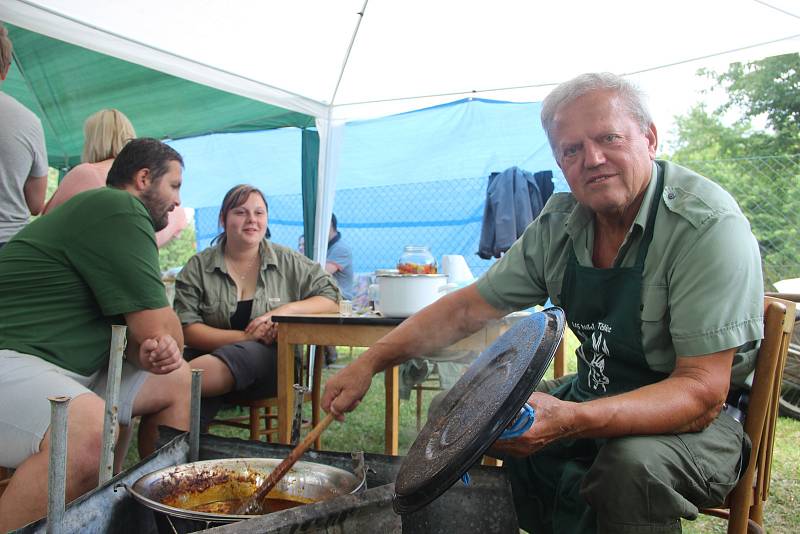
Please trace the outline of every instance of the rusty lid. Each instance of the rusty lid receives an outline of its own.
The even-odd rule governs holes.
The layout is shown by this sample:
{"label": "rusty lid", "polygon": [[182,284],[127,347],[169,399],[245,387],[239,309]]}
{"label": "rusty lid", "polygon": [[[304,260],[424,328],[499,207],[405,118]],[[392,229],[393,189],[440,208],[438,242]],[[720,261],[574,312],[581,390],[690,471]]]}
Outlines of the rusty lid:
{"label": "rusty lid", "polygon": [[563,309],[552,307],[520,320],[485,350],[443,399],[440,406],[420,432],[401,465],[395,483],[394,510],[401,514],[414,512],[432,501],[458,481],[466,471],[476,463],[512,421],[537,386],[551,362],[564,331],[565,319]]}

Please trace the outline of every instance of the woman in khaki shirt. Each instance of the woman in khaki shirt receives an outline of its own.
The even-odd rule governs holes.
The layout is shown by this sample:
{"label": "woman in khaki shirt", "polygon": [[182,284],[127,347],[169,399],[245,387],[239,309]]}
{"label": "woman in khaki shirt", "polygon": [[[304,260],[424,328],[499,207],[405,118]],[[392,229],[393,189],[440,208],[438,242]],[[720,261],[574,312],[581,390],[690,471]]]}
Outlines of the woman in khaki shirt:
{"label": "woman in khaki shirt", "polygon": [[222,231],[209,248],[192,257],[176,279],[175,309],[181,320],[187,349],[185,353],[193,368],[203,369],[202,394],[204,398],[202,416],[204,426],[214,417],[228,393],[236,392],[238,397],[259,398],[274,396],[276,392],[276,326],[271,320],[272,314],[307,313],[325,313],[337,311],[339,292],[332,278],[321,266],[295,251],[268,241],[268,209],[266,199],[261,191],[251,185],[237,185],[224,196],[219,218]]}

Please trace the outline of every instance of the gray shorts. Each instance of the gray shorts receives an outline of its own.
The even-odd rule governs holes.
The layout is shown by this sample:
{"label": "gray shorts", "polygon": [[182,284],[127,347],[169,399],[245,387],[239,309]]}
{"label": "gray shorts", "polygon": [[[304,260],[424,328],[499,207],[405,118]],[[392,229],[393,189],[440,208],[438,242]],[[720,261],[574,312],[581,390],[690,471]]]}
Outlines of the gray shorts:
{"label": "gray shorts", "polygon": [[[16,468],[26,459],[39,451],[39,446],[50,424],[50,405],[47,397],[65,395],[74,398],[82,394],[91,392],[103,398],[105,394],[107,369],[101,369],[87,377],[65,370],[38,357],[0,348],[0,466]],[[126,361],[123,364],[119,403],[119,423],[126,426],[130,423],[134,399],[149,374]]]}

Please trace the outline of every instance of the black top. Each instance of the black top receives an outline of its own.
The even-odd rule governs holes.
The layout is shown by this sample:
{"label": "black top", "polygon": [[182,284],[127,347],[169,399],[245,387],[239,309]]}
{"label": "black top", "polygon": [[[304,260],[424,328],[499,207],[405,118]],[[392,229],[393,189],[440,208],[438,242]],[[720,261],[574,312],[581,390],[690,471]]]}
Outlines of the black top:
{"label": "black top", "polygon": [[236,309],[230,317],[231,330],[244,330],[249,323],[251,314],[252,313],[253,299],[238,301]]}

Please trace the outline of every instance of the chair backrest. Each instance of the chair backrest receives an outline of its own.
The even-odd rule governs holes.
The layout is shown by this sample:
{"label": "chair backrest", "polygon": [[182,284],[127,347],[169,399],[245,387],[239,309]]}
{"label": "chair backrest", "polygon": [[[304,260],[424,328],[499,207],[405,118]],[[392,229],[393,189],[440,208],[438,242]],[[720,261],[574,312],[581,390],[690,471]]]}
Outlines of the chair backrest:
{"label": "chair backrest", "polygon": [[779,403],[782,374],[794,325],[795,306],[793,302],[767,296],[765,302],[764,336],[758,353],[748,409],[744,427],[753,444],[752,453],[746,469],[739,482],[729,497],[730,509],[729,532],[745,532],[747,528],[748,518],[760,525],[763,523],[763,507],[768,495],[774,436]]}

